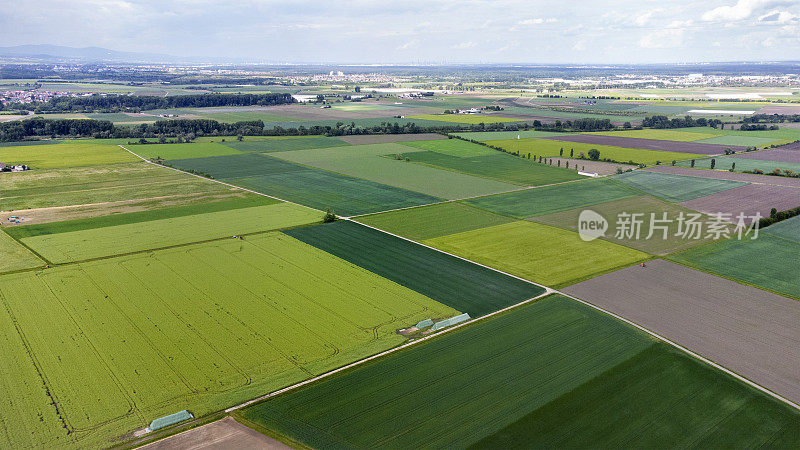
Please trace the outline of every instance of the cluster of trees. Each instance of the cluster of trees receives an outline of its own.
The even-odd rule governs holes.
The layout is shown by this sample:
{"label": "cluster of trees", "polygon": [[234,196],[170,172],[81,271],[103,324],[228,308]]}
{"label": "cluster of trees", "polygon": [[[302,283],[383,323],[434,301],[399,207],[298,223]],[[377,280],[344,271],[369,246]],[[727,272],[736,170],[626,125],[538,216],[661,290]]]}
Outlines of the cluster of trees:
{"label": "cluster of trees", "polygon": [[743,118],[743,123],[757,123],[761,122],[772,123],[795,122],[800,122],[800,114],[789,115],[777,114],[768,115],[766,114],[753,114],[753,115]]}
{"label": "cluster of trees", "polygon": [[698,127],[710,126],[716,128],[717,125],[723,125],[722,121],[715,119],[709,119],[701,117],[696,119],[690,116],[686,116],[683,118],[678,118],[670,119],[666,116],[662,115],[655,115],[657,116],[645,117],[642,122],[642,126],[647,128],[662,129]]}
{"label": "cluster of trees", "polygon": [[28,120],[0,123],[0,142],[17,141],[32,137],[72,136],[77,137],[102,136],[109,136],[114,131],[115,127],[110,121],[100,120],[58,119],[47,119],[36,118]]}
{"label": "cluster of trees", "polygon": [[287,93],[251,94],[229,94],[213,93],[208,94],[169,96],[164,97],[156,96],[110,95],[95,95],[83,97],[57,97],[43,103],[33,103],[22,105],[14,105],[18,109],[26,109],[38,112],[105,112],[138,111],[158,109],[229,106],[268,106],[292,103],[295,99]]}
{"label": "cluster of trees", "polygon": [[759,220],[759,229],[787,219],[800,215],[800,206],[792,209],[778,212],[776,208],[772,208],[771,212],[769,217],[764,217]]}
{"label": "cluster of trees", "polygon": [[776,130],[780,128],[776,125],[768,126],[764,124],[753,124],[743,123],[740,128],[741,131],[755,131]]}

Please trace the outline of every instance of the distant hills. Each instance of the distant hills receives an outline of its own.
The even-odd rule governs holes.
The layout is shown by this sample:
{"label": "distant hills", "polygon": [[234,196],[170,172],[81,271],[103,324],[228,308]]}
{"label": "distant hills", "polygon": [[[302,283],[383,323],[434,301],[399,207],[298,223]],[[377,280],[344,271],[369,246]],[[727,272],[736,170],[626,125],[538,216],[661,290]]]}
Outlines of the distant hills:
{"label": "distant hills", "polygon": [[0,47],[0,57],[10,57],[52,61],[57,60],[78,60],[88,62],[126,62],[130,63],[141,62],[157,62],[162,63],[171,62],[194,61],[200,60],[200,58],[183,57],[184,58],[163,54],[128,52],[119,51],[98,47],[87,47],[79,48],[46,44],[36,44],[34,45],[24,45]]}

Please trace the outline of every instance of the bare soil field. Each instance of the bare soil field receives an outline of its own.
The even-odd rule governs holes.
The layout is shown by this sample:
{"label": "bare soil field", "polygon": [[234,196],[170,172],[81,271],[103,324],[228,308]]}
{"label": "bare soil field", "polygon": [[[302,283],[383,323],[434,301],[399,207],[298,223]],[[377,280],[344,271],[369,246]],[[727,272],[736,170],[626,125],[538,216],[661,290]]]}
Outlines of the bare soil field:
{"label": "bare soil field", "polygon": [[771,161],[793,163],[800,163],[800,144],[790,144],[785,146],[765,150],[734,155],[734,158]]}
{"label": "bare soil field", "polygon": [[574,135],[564,135],[547,138],[552,140],[614,146],[626,148],[642,149],[664,151],[710,155],[724,154],[725,149],[731,149],[737,151],[743,151],[746,147],[736,146],[731,146],[690,142],[685,142],[661,140],[597,135],[576,134]]}
{"label": "bare soil field", "polygon": [[646,268],[633,266],[568,287],[563,291],[629,319],[795,402],[800,402],[800,327],[800,302],[663,260],[648,262]]}
{"label": "bare soil field", "polygon": [[711,215],[719,212],[732,214],[734,222],[738,214],[752,215],[758,212],[763,217],[769,216],[771,208],[776,208],[779,212],[800,206],[800,188],[754,184],[750,184],[680,203],[682,206]]}
{"label": "bare soil field", "polygon": [[290,449],[286,445],[239,423],[231,417],[227,418],[183,432],[141,447],[148,450],[178,450],[201,449],[236,450],[257,449]]}
{"label": "bare soil field", "polygon": [[340,139],[353,145],[378,144],[387,143],[434,140],[447,139],[447,137],[436,133],[423,133],[421,134],[398,134],[376,135],[352,135],[338,137]]}
{"label": "bare soil field", "polygon": [[771,176],[733,172],[722,170],[713,170],[695,169],[686,167],[668,166],[653,166],[644,170],[653,172],[707,178],[737,181],[742,181],[756,184],[760,184],[776,186],[800,187],[800,179],[794,178]]}
{"label": "bare soil field", "polygon": [[[782,106],[768,105],[758,110],[755,114],[778,114],[791,115],[800,114],[800,106]],[[785,126],[785,124],[780,124],[781,127]]]}

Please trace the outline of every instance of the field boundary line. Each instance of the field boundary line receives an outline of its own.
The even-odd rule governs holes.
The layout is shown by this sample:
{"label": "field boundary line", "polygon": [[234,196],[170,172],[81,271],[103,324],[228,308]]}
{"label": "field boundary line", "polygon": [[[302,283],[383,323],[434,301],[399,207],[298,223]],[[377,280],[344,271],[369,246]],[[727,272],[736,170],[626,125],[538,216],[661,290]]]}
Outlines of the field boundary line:
{"label": "field boundary line", "polygon": [[522,301],[482,316],[454,325],[439,332],[433,333],[427,336],[417,339],[351,363],[324,373],[314,377],[264,395],[224,410],[227,413],[229,413],[303,386],[328,377],[340,372],[363,364],[376,359],[440,336],[460,328],[491,317],[525,304],[538,300],[556,292],[549,288],[545,288],[545,292],[537,296]]}
{"label": "field boundary line", "polygon": [[119,143],[118,146],[145,162],[152,165],[165,168],[192,176],[213,182],[252,193],[284,202],[322,212],[321,210],[287,200],[274,196],[253,190],[245,188],[218,180],[191,173],[177,168],[155,163],[128,149]]}
{"label": "field boundary line", "polygon": [[415,205],[382,211],[360,214],[345,217],[341,215],[341,218],[347,220],[366,216],[398,211],[424,207],[448,203],[460,202],[462,201],[480,198],[507,194],[529,190],[566,184],[571,183],[591,180],[609,176],[607,175],[604,175],[594,178],[577,179],[560,182],[534,186],[521,186],[520,188],[506,191],[499,192],[466,197],[454,199],[446,199],[442,201],[421,205]]}
{"label": "field boundary line", "polygon": [[746,378],[719,364],[714,362],[691,350],[643,326],[610,311],[556,289],[551,288],[499,270],[441,250],[423,244],[368,225],[361,224],[368,227],[432,249],[498,272],[544,288],[546,292],[559,294],[579,302],[611,316],[624,322],[654,337],[667,343],[693,357],[712,366],[757,389],[789,405],[800,411],[800,405]]}
{"label": "field boundary line", "polygon": [[628,324],[664,342],[689,355],[711,366],[780,401],[800,411],[800,404],[796,403],[745,377],[683,346],[647,328],[619,315],[589,302],[557,290],[553,290],[553,292],[564,296],[611,316]]}

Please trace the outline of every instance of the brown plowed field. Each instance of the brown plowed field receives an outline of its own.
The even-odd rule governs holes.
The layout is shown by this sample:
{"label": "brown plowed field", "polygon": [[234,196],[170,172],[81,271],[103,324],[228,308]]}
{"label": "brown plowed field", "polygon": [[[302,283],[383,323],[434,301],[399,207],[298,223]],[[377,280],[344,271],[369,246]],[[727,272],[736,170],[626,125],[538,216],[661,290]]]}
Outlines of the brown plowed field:
{"label": "brown plowed field", "polygon": [[771,208],[776,208],[779,212],[800,206],[800,188],[754,184],[750,184],[680,203],[682,206],[711,215],[719,212],[732,214],[734,219],[739,214],[752,215],[758,212],[763,217],[769,216]]}
{"label": "brown plowed field", "polygon": [[712,170],[694,169],[686,167],[666,166],[654,166],[644,169],[647,171],[670,174],[707,178],[748,182],[752,183],[779,186],[800,187],[800,179],[796,178],[781,177],[733,172],[718,170]]}
{"label": "brown plowed field", "polygon": [[795,402],[800,402],[800,326],[800,302],[663,260],[648,262],[646,268],[634,266],[589,280],[564,289],[568,293],[637,323]]}
{"label": "brown plowed field", "polygon": [[547,139],[555,140],[622,147],[627,148],[654,150],[709,155],[724,154],[725,149],[731,149],[735,151],[743,151],[746,147],[710,144],[691,142],[682,142],[663,140],[607,136],[603,135],[574,134],[551,137]]}

